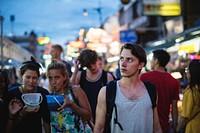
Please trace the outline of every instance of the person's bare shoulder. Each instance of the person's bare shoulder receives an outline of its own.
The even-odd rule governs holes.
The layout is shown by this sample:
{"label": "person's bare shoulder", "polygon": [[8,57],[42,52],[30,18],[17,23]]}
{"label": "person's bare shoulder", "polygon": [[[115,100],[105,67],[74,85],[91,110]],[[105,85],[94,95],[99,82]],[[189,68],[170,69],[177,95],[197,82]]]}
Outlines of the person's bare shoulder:
{"label": "person's bare shoulder", "polygon": [[83,97],[87,96],[86,95],[82,88],[81,89],[80,85],[74,85],[73,84],[72,89],[74,93],[76,98],[81,97],[85,96]]}
{"label": "person's bare shoulder", "polygon": [[107,77],[109,82],[110,81],[114,80],[114,75],[113,75],[109,72],[107,72]]}
{"label": "person's bare shoulder", "polygon": [[101,88],[99,94],[98,93],[98,98],[99,98],[104,101],[106,97],[106,86],[105,86]]}
{"label": "person's bare shoulder", "polygon": [[72,85],[72,89],[74,93],[79,93],[77,92],[82,91],[81,87],[79,86],[81,85]]}

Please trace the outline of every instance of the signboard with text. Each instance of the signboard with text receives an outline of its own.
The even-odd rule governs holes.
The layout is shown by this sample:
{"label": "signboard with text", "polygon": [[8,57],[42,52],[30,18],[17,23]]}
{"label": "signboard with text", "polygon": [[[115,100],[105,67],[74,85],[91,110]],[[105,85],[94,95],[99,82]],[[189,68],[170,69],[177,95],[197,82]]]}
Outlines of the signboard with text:
{"label": "signboard with text", "polygon": [[120,31],[120,41],[121,43],[130,42],[137,42],[137,36],[135,31],[133,30],[122,30],[124,31]]}

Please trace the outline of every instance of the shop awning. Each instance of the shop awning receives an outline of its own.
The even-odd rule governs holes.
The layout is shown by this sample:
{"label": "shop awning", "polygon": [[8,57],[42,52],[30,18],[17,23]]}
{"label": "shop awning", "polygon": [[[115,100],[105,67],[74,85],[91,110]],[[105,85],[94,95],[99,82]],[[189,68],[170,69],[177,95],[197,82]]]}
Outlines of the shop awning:
{"label": "shop awning", "polygon": [[147,53],[147,54],[156,49],[163,48],[168,48],[175,45],[176,43],[180,43],[186,41],[187,41],[194,38],[200,37],[200,26],[196,27],[195,27],[184,31],[184,32],[177,34],[173,35],[158,39],[158,40],[151,41],[147,42],[145,46],[147,47],[144,48]]}

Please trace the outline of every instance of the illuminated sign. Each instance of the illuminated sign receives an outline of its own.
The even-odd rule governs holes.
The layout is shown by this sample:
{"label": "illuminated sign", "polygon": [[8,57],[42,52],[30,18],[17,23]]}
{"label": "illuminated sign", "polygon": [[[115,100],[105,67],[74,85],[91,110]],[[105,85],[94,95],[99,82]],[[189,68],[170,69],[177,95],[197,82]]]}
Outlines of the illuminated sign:
{"label": "illuminated sign", "polygon": [[152,15],[169,16],[177,16],[181,15],[181,10],[180,1],[178,0],[171,0],[170,2],[165,0],[144,0],[143,3],[143,7],[144,11],[143,14],[146,15]]}
{"label": "illuminated sign", "polygon": [[38,40],[38,44],[40,45],[44,45],[49,43],[50,42],[50,38],[48,37],[46,37],[42,36],[44,37],[40,37],[36,40]]}
{"label": "illuminated sign", "polygon": [[124,31],[120,31],[120,42],[124,43],[127,42],[136,42],[137,40],[137,36],[135,31],[133,30],[122,30]]}
{"label": "illuminated sign", "polygon": [[84,44],[85,45],[83,41],[73,41],[69,42],[69,45],[75,48],[84,48]]}
{"label": "illuminated sign", "polygon": [[178,50],[181,51],[181,50],[186,52],[187,53],[193,53],[194,51],[194,43],[193,45],[191,44],[189,45],[184,45],[180,46]]}

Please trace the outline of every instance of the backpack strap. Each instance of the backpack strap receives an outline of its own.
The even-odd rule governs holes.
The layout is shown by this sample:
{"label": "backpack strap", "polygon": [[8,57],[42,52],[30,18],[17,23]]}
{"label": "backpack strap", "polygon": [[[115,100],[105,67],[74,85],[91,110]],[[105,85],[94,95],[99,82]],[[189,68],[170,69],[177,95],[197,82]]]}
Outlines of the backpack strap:
{"label": "backpack strap", "polygon": [[104,70],[102,70],[102,74],[101,79],[104,87],[106,85],[107,81],[107,72]]}
{"label": "backpack strap", "polygon": [[157,104],[156,105],[157,101],[157,94],[156,90],[155,85],[150,82],[144,82],[145,85],[149,94],[152,104],[152,108],[154,109],[155,108]]}
{"label": "backpack strap", "polygon": [[[114,107],[116,114],[114,120],[115,124],[118,124],[121,130],[123,130],[122,126],[121,125],[118,121],[117,118],[118,120],[117,113],[117,108],[115,104],[116,90],[117,80],[115,80],[108,82],[106,85],[106,105],[107,109],[106,118],[105,128],[104,129],[105,133],[109,133],[111,132],[110,121],[111,123],[113,109]],[[145,85],[149,94],[152,104],[152,105],[153,110],[156,106],[157,95],[155,87],[152,83],[148,82],[144,82]]]}
{"label": "backpack strap", "polygon": [[110,124],[112,116],[112,115],[114,104],[116,93],[116,81],[110,81],[112,82],[108,82],[106,85],[106,108],[107,106],[106,119],[105,127],[104,129],[105,133],[109,133],[111,130]]}
{"label": "backpack strap", "polygon": [[122,131],[123,129],[121,125],[118,121],[117,112],[117,108],[115,104],[116,90],[117,81],[115,80],[111,81],[106,84],[106,105],[107,109],[106,116],[106,121],[104,131],[106,133],[110,133],[111,129],[110,124],[112,117],[113,107],[115,110],[116,114],[114,120],[115,124],[119,124],[118,125]]}

